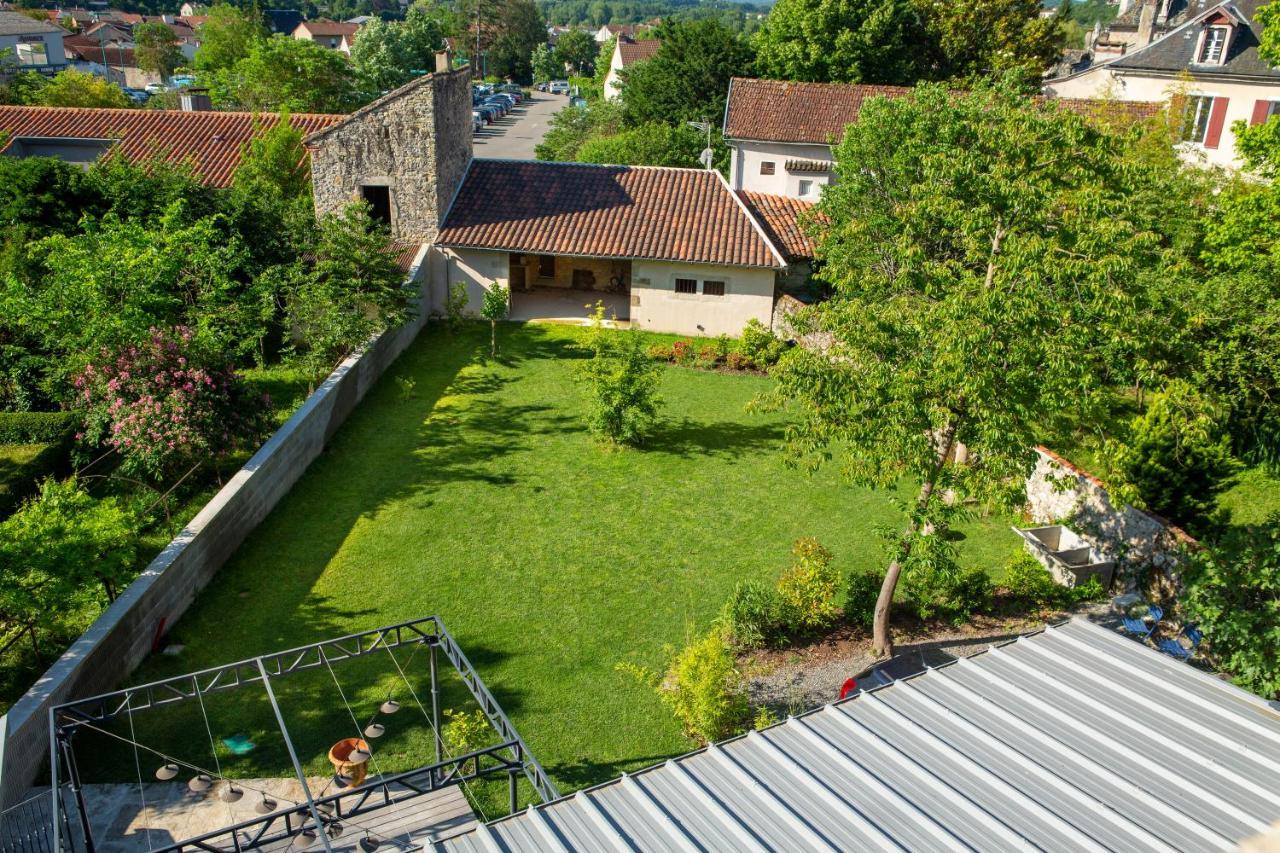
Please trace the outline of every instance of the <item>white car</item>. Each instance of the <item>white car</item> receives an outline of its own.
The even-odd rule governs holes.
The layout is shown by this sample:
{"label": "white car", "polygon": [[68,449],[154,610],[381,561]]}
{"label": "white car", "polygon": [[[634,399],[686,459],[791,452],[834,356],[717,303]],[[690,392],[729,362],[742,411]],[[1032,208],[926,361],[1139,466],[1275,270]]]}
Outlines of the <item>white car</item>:
{"label": "white car", "polygon": [[162,83],[147,83],[144,90],[149,94],[153,95],[163,93],[169,91],[169,87]]}
{"label": "white car", "polygon": [[552,94],[567,95],[570,93],[570,84],[566,81],[552,81],[549,85],[549,91]]}

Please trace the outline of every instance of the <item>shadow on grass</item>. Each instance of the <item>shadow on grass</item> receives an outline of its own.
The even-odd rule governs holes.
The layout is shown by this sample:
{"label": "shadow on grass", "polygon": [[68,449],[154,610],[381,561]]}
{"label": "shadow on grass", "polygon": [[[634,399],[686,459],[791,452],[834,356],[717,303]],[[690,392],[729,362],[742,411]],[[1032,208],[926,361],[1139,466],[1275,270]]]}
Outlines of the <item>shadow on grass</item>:
{"label": "shadow on grass", "polygon": [[723,458],[736,459],[748,454],[778,449],[785,431],[780,423],[743,424],[736,422],[705,422],[682,418],[669,418],[658,424],[643,446],[645,452],[674,455],[683,458]]}
{"label": "shadow on grass", "polygon": [[608,762],[601,762],[584,759],[545,767],[562,792],[593,786],[616,778],[625,772],[633,772],[673,758],[670,754],[654,754],[645,756],[637,756],[623,760]]}

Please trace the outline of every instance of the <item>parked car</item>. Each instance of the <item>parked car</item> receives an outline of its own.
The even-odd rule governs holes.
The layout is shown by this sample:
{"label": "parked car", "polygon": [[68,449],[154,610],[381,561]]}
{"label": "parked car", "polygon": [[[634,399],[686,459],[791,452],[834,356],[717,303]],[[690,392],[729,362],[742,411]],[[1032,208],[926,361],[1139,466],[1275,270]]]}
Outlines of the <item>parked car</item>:
{"label": "parked car", "polygon": [[549,83],[544,81],[536,84],[534,88],[540,92],[548,92]]}
{"label": "parked car", "polygon": [[500,114],[504,116],[509,112],[511,108],[509,103],[501,99],[491,98],[485,102],[485,106],[490,106],[498,110]]}
{"label": "parked car", "polygon": [[145,87],[145,92],[151,95],[163,93],[169,91],[169,87],[162,83],[148,83]]}
{"label": "parked car", "polygon": [[488,122],[483,113],[478,110],[472,110],[473,124],[473,131],[478,132],[484,128],[488,123]]}
{"label": "parked car", "polygon": [[484,116],[487,122],[491,124],[501,116],[500,110],[495,105],[483,104],[476,109]]}
{"label": "parked car", "polygon": [[121,88],[124,93],[130,100],[139,105],[144,104],[151,96],[144,90],[132,88]]}
{"label": "parked car", "polygon": [[566,81],[561,80],[559,81],[552,81],[549,85],[548,91],[552,94],[568,95],[570,91],[570,84]]}

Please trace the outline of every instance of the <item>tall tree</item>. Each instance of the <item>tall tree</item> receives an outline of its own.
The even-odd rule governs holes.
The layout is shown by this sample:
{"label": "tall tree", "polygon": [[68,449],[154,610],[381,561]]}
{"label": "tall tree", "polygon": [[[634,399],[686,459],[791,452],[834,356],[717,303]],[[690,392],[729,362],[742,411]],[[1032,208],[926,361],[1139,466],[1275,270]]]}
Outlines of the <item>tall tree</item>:
{"label": "tall tree", "polygon": [[545,22],[536,5],[530,0],[504,0],[501,6],[492,42],[485,59],[485,69],[488,75],[509,78],[521,82],[528,82],[532,79],[531,56],[535,47],[546,42],[547,36]]}
{"label": "tall tree", "polygon": [[821,242],[822,276],[836,297],[813,310],[808,321],[831,336],[830,350],[796,349],[778,367],[777,399],[793,404],[799,416],[787,434],[792,457],[815,466],[833,454],[853,481],[886,488],[913,481],[917,492],[892,551],[874,614],[874,647],[891,655],[890,610],[898,579],[932,524],[947,517],[947,496],[1016,499],[1035,462],[1034,446],[1042,423],[1066,410],[1087,418],[1105,396],[1105,368],[1093,354],[1129,310],[1141,270],[1154,264],[1161,250],[1159,239],[1125,215],[1124,160],[1114,139],[1080,116],[1020,96],[1008,84],[957,96],[938,85],[925,85],[902,99],[870,99],[834,152],[839,180],[826,190],[818,209],[827,221]]}
{"label": "tall tree", "polygon": [[211,73],[201,79],[209,85],[216,104],[226,108],[265,111],[288,110],[292,112],[346,112],[356,103],[350,66],[340,53],[324,48],[310,41],[277,34],[253,44],[248,55],[230,68]]}
{"label": "tall tree", "polygon": [[744,39],[712,20],[664,23],[656,31],[661,44],[654,57],[622,71],[622,97],[626,119],[630,124],[654,121],[672,123],[705,120],[718,124],[722,121],[727,90],[731,77],[750,74],[753,66],[752,50]]}
{"label": "tall tree", "polygon": [[767,77],[815,82],[906,84],[914,82],[922,70],[921,32],[910,0],[781,0],[772,9],[754,39],[759,74]]}
{"label": "tall tree", "polygon": [[561,35],[556,45],[555,54],[558,60],[565,65],[573,69],[574,74],[580,76],[590,76],[594,71],[594,63],[597,52],[597,45],[591,35],[584,31],[575,29]]}
{"label": "tall tree", "polygon": [[133,106],[120,88],[104,79],[91,74],[73,69],[68,69],[59,73],[33,92],[33,103],[44,106],[106,108],[123,108]]}
{"label": "tall tree", "polygon": [[541,44],[533,49],[531,56],[531,71],[535,82],[546,81],[559,77],[563,70],[563,64],[557,59],[554,51],[547,44]]}
{"label": "tall tree", "polygon": [[351,57],[362,84],[373,93],[389,90],[405,83],[418,73],[423,73],[434,68],[434,53],[443,45],[443,34],[439,22],[422,9],[414,7],[409,12],[404,22],[386,22],[375,19],[360,30],[352,47]]}
{"label": "tall tree", "polygon": [[1042,4],[1037,0],[975,0],[963,3],[948,2],[944,0],[913,0],[924,27],[930,52],[927,71],[930,78],[969,84],[984,76],[998,76],[1017,69],[1033,88],[1044,72],[1060,55],[1066,40],[1065,20],[1062,14],[1041,18]]}
{"label": "tall tree", "polygon": [[229,68],[248,55],[254,44],[267,36],[265,29],[235,6],[225,3],[218,3],[209,10],[206,19],[199,28],[201,42],[194,58],[194,65],[198,70],[207,71]]}
{"label": "tall tree", "polygon": [[135,45],[135,60],[139,69],[157,74],[165,80],[172,76],[174,70],[182,63],[184,58],[175,35],[168,25],[158,21],[139,24],[134,27],[133,38]]}

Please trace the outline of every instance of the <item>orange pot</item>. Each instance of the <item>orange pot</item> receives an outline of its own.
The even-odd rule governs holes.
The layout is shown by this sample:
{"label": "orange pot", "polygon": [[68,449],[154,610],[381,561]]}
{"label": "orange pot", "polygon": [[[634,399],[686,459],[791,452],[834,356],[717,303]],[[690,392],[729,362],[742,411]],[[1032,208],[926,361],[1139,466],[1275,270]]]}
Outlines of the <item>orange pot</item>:
{"label": "orange pot", "polygon": [[362,739],[352,737],[341,740],[334,744],[329,750],[328,757],[336,772],[352,778],[351,787],[357,786],[363,783],[367,774],[367,760],[356,763],[349,760],[351,753],[357,749],[370,752],[368,744]]}

